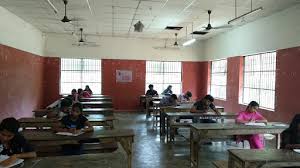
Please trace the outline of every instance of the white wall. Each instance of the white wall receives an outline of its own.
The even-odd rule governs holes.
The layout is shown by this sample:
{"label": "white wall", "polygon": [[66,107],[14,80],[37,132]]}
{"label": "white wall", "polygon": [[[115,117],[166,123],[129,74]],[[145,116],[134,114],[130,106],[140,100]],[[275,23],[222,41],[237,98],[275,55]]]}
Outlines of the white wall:
{"label": "white wall", "polygon": [[25,51],[39,55],[44,55],[44,38],[42,32],[30,24],[26,22],[6,9],[0,6],[0,44],[6,45],[9,46]]}
{"label": "white wall", "polygon": [[300,5],[298,5],[293,7],[256,21],[242,26],[232,30],[232,31],[216,36],[210,39],[205,41],[204,46],[204,50],[205,60],[210,60],[229,57],[234,56],[247,55],[262,52],[275,50],[280,49],[293,47],[300,46]]}
{"label": "white wall", "polygon": [[76,38],[70,35],[56,34],[47,34],[46,41],[45,55],[50,56],[61,57],[84,58],[118,59],[141,60],[158,60],[181,61],[199,61],[203,53],[203,47],[202,42],[195,43],[195,45],[180,49],[181,50],[162,50],[154,49],[153,47],[161,46],[162,48],[164,45],[164,40],[138,39],[130,38],[108,37],[88,37],[87,40],[95,42],[101,46],[95,47],[84,47],[72,46],[72,44],[76,43]]}

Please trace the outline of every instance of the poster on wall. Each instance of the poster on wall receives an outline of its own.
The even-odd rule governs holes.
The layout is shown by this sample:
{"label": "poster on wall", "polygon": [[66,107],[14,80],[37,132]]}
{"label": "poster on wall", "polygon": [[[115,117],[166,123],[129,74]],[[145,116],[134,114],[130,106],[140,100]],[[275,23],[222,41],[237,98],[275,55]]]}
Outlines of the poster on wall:
{"label": "poster on wall", "polygon": [[116,82],[121,82],[123,83],[132,82],[132,71],[128,70],[116,70]]}

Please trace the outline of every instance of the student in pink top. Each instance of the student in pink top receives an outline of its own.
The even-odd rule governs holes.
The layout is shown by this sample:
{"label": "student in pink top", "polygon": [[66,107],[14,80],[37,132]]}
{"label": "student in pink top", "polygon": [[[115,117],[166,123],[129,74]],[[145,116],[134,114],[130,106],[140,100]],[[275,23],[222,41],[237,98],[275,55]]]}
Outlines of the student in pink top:
{"label": "student in pink top", "polygon": [[[259,105],[256,101],[251,101],[248,105],[245,111],[240,111],[236,119],[237,124],[238,123],[243,123],[256,122],[260,122],[266,123],[267,121],[261,114],[257,112]],[[238,136],[238,140],[245,140],[249,141],[250,147],[252,149],[262,149],[264,148],[263,137],[260,136],[262,135],[256,134],[252,135]]]}

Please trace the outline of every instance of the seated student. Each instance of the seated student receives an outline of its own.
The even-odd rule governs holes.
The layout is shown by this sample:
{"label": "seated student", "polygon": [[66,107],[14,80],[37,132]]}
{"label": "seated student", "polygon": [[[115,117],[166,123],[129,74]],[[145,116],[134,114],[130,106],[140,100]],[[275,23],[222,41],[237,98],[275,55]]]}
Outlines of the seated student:
{"label": "seated student", "polygon": [[160,106],[176,106],[177,104],[177,95],[173,94],[172,95],[167,97],[163,97],[160,101]]}
{"label": "seated student", "polygon": [[19,132],[20,125],[18,121],[14,118],[6,118],[1,122],[0,127],[0,155],[6,155],[11,156],[6,160],[0,162],[0,167],[5,167],[15,162],[18,158],[23,159],[30,158],[34,158],[36,157],[36,153],[32,147]]}
{"label": "seated student", "polygon": [[[194,104],[190,111],[192,113],[207,113],[209,109],[211,109],[218,115],[220,115],[220,112],[216,109],[214,103],[213,105],[214,98],[210,95],[206,95],[205,97],[198,101]],[[194,117],[193,122],[198,122],[200,121],[202,123],[215,123],[215,121],[211,119],[202,119],[200,120],[195,118]]]}
{"label": "seated student", "polygon": [[84,91],[88,92],[91,96],[93,93],[89,86],[90,85],[86,85]]}
{"label": "seated student", "polygon": [[172,85],[170,85],[166,88],[168,89],[165,89],[162,93],[162,95],[172,95],[173,94],[172,89]]}
{"label": "seated student", "polygon": [[60,119],[65,116],[69,114],[69,109],[72,104],[72,100],[67,98],[66,98],[64,99],[60,102],[60,103],[59,107],[54,108],[53,111],[52,111],[47,114],[47,118],[53,118]]}
{"label": "seated student", "polygon": [[192,97],[192,93],[189,91],[188,90],[185,94],[183,93],[178,96],[178,102],[181,103],[190,102]]}
{"label": "seated student", "polygon": [[[61,121],[60,125],[58,125],[54,127],[54,131],[59,132],[69,132],[74,134],[82,132],[91,132],[94,130],[92,125],[89,122],[87,118],[83,116],[82,111],[83,108],[81,103],[76,103],[72,106],[72,110],[70,114],[62,118]],[[67,155],[77,155],[82,154],[82,145],[81,143],[78,145],[63,145],[62,148],[64,154]]]}
{"label": "seated student", "polygon": [[290,127],[281,133],[282,140],[281,143],[281,148],[290,149],[300,149],[300,114],[296,114],[298,115],[295,115],[290,125]]}
{"label": "seated student", "polygon": [[78,99],[85,98],[90,98],[91,96],[87,91],[83,91],[80,87],[77,92],[78,92]]}
{"label": "seated student", "polygon": [[75,103],[74,105],[73,103],[72,109],[70,114],[65,116],[61,119],[61,124],[60,126],[55,128],[55,131],[58,132],[66,132],[77,133],[81,131],[86,132],[91,132],[93,131],[93,127],[92,126],[89,122],[88,120],[82,113],[83,108],[81,103]]}
{"label": "seated student", "polygon": [[68,98],[72,99],[73,102],[78,102],[78,94],[76,89],[72,89],[71,93],[72,94],[67,96]]}
{"label": "seated student", "polygon": [[147,90],[146,95],[147,96],[158,96],[158,92],[152,88],[154,88],[155,87],[151,84],[148,86],[149,90]]}
{"label": "seated student", "polygon": [[[257,112],[259,105],[256,101],[251,101],[248,105],[245,111],[240,111],[236,119],[237,124],[238,123],[244,123],[255,122],[259,122],[266,123],[267,121],[261,114]],[[249,141],[250,147],[252,149],[262,149],[264,148],[263,137],[262,138],[259,134],[256,134],[252,135],[238,136],[238,140],[245,140]]]}

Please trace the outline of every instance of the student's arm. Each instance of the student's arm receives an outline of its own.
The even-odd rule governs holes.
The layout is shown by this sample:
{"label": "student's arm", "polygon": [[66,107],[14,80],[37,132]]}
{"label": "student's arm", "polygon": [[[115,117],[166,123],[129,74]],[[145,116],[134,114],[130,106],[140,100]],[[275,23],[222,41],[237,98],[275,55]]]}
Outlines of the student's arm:
{"label": "student's arm", "polygon": [[257,117],[255,121],[255,122],[262,123],[267,123],[268,122],[266,118],[261,115],[262,114],[257,113]]}
{"label": "student's arm", "polygon": [[60,122],[56,123],[53,125],[53,131],[58,132],[71,132],[71,130],[67,128],[64,128],[64,125]]}
{"label": "student's arm", "polygon": [[18,158],[22,159],[33,158],[37,157],[36,152],[27,152],[25,153],[15,154],[15,157]]}
{"label": "student's arm", "polygon": [[244,112],[240,112],[237,117],[236,119],[236,123],[245,124],[243,123],[248,123],[249,121],[248,120],[244,120],[243,113]]}
{"label": "student's arm", "polygon": [[213,107],[212,109],[217,115],[221,115],[221,114],[218,110],[217,108]]}
{"label": "student's arm", "polygon": [[0,166],[7,167],[12,164],[16,162],[17,159],[22,159],[35,158],[37,156],[36,153],[37,152],[25,152],[27,153],[14,154],[12,155],[7,159],[1,162],[0,161]]}
{"label": "student's arm", "polygon": [[86,129],[85,127],[83,131],[86,132],[90,132],[94,131],[93,127],[89,121],[87,120],[85,123],[85,125]]}

